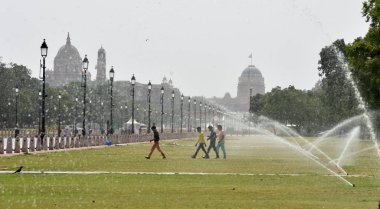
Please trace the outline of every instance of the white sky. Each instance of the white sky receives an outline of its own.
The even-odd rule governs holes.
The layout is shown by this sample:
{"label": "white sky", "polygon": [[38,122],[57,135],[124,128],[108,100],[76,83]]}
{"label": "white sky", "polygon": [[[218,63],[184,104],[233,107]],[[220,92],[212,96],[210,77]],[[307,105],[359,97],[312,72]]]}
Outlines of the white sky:
{"label": "white sky", "polygon": [[339,38],[344,38],[347,44],[359,36],[364,36],[368,28],[361,14],[362,0],[217,0],[119,0],[67,0],[63,1],[47,0],[0,0],[0,18],[1,22],[0,43],[0,56],[4,62],[13,62],[25,65],[33,70],[33,76],[37,77],[39,72],[40,46],[45,37],[50,50],[47,59],[47,68],[53,68],[53,60],[60,47],[65,44],[67,32],[70,32],[72,44],[77,47],[81,56],[88,55],[92,76],[96,78],[95,67],[98,50],[102,44],[107,53],[107,75],[112,64],[114,66],[116,80],[129,80],[134,72],[138,82],[147,83],[149,79],[154,83],[160,83],[164,75],[172,78],[174,83],[185,95],[214,96],[222,97],[226,91],[236,97],[238,78],[249,62],[248,55],[253,51],[253,62],[261,71],[265,79],[266,92],[277,86],[285,87],[292,85],[301,89],[311,89],[318,79],[318,64],[320,50]]}

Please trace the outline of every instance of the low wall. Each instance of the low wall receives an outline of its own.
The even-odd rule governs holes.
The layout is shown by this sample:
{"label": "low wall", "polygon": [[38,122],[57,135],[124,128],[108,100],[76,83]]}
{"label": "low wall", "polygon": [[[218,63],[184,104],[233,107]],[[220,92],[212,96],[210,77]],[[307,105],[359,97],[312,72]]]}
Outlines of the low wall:
{"label": "low wall", "polygon": [[[41,143],[41,138],[36,136],[24,135],[19,136],[15,137],[0,135],[0,155],[19,153],[42,152],[50,150],[66,150],[87,147],[102,146],[106,146],[105,143],[106,139],[102,136],[96,135],[92,135],[84,137],[78,136],[73,137],[71,136],[65,137],[49,136],[45,136]],[[145,142],[153,139],[153,134],[137,134],[133,135],[109,135],[108,138],[112,143],[112,145]],[[191,132],[189,133],[164,133],[160,134],[160,139],[163,140],[177,139],[188,138],[196,137],[196,133]]]}

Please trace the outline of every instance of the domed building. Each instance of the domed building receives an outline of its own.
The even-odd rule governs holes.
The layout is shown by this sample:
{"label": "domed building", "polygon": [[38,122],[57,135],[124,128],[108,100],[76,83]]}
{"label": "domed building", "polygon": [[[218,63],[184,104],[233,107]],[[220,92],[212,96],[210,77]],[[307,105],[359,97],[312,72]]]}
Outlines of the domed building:
{"label": "domed building", "polygon": [[[71,40],[69,34],[68,35],[66,40],[66,44],[61,47],[58,52],[54,60],[54,71],[46,71],[46,77],[47,83],[52,86],[63,86],[72,82],[81,82],[82,78],[82,59],[76,47],[71,44]],[[91,79],[91,75],[88,71],[87,80],[90,81]]]}
{"label": "domed building", "polygon": [[252,89],[252,94],[253,96],[257,94],[264,94],[265,92],[265,88],[264,79],[259,69],[257,68],[253,65],[249,65],[242,73],[240,77],[239,78],[237,94],[237,98],[241,99],[245,99],[250,97],[250,89]]}
{"label": "domed building", "polygon": [[259,69],[253,65],[250,65],[244,69],[238,81],[237,92],[237,98],[232,98],[230,94],[227,92],[223,98],[216,98],[210,99],[221,105],[226,107],[232,111],[245,112],[249,110],[250,92],[252,89],[252,96],[259,94],[265,94],[265,86],[264,79]]}

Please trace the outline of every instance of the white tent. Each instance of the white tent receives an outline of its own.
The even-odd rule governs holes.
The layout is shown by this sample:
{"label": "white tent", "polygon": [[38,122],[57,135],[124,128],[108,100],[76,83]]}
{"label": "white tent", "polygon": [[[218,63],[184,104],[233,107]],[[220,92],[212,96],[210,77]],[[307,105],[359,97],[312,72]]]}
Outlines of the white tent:
{"label": "white tent", "polygon": [[[140,129],[146,129],[147,127],[147,125],[137,122],[134,118],[134,133],[137,134],[138,134]],[[124,123],[124,127],[126,131],[130,133],[132,130],[132,118],[130,118],[130,120],[128,122]]]}

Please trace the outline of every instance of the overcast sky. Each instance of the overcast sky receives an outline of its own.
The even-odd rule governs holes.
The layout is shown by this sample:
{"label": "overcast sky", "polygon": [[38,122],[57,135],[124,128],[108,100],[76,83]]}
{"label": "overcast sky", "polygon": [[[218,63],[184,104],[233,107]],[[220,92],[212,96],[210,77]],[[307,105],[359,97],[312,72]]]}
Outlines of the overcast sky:
{"label": "overcast sky", "polygon": [[231,0],[227,1],[211,0],[127,0],[123,1],[87,0],[67,0],[63,1],[47,0],[0,0],[0,18],[1,22],[0,45],[0,56],[3,62],[13,62],[25,65],[33,71],[33,76],[37,77],[39,73],[40,46],[44,37],[49,47],[49,53],[47,59],[47,68],[53,68],[53,60],[60,47],[65,44],[67,33],[70,32],[71,42],[79,51],[82,58],[87,54],[90,62],[90,72],[96,77],[95,67],[98,50],[102,44],[107,53],[107,75],[112,64],[114,66],[116,80],[129,80],[134,72],[138,82],[147,83],[149,79],[154,83],[160,83],[164,75],[172,79],[174,83],[185,95],[214,96],[222,97],[226,91],[236,97],[238,78],[249,62],[248,55],[253,52],[253,64],[260,69],[265,79],[266,92],[277,86],[285,87],[292,85],[300,89],[311,89],[318,79],[318,63],[320,49],[339,38],[344,38],[347,44],[359,36],[364,36],[369,28],[361,14],[362,0]]}

